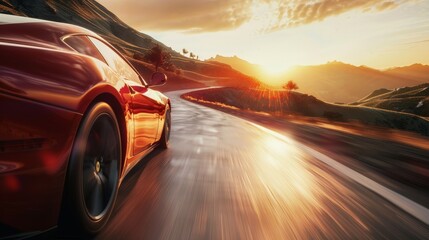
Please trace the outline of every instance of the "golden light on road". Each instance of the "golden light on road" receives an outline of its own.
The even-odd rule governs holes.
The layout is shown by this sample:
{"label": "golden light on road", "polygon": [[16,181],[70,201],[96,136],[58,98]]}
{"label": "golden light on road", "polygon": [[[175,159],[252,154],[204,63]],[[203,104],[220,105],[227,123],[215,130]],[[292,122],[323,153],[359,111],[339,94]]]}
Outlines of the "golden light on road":
{"label": "golden light on road", "polygon": [[[270,135],[264,135],[259,141],[261,145],[261,149],[264,149],[259,157],[262,163],[265,167],[260,168],[269,170],[263,172],[263,176],[264,181],[268,181],[266,184],[272,187],[274,186],[276,192],[281,193],[282,197],[290,204],[298,207],[304,199],[312,202],[316,200],[314,195],[315,185],[314,187],[315,180],[308,170],[306,168],[306,163],[297,158],[300,154],[299,150],[297,149],[292,140],[288,143]],[[267,163],[271,167],[267,168]]]}
{"label": "golden light on road", "polygon": [[[252,201],[260,219],[263,219],[264,229],[269,230],[261,234],[263,238],[272,239],[282,235],[294,236],[299,239],[304,239],[311,235],[318,234],[322,235],[330,232],[333,224],[339,227],[346,226],[354,226],[350,233],[367,227],[354,212],[363,206],[353,204],[343,205],[338,203],[338,199],[346,200],[353,199],[355,194],[347,189],[344,185],[335,179],[327,172],[321,169],[314,170],[311,166],[312,159],[296,145],[292,139],[286,141],[271,135],[262,135],[257,141],[261,146],[252,150],[257,154],[252,162],[254,166],[254,172],[259,180],[258,187],[254,186],[248,196],[257,196]],[[336,219],[340,211],[348,214]],[[295,228],[290,228],[290,222],[296,223]]]}

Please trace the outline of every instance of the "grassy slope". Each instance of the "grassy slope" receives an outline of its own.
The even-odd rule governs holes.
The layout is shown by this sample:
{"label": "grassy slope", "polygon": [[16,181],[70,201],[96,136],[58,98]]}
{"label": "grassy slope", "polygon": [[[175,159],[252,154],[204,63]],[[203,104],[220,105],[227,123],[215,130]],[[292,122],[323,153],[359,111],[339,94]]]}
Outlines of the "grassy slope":
{"label": "grassy slope", "polygon": [[250,90],[231,88],[218,88],[199,91],[184,95],[190,100],[199,101],[203,100],[206,103],[211,103],[219,106],[224,105],[239,109],[255,111],[260,111],[283,115],[290,114],[297,114],[305,116],[326,118],[333,121],[357,121],[365,124],[411,131],[420,133],[424,135],[429,135],[429,121],[416,115],[366,107],[331,104],[319,100],[312,96],[294,92],[258,90]]}

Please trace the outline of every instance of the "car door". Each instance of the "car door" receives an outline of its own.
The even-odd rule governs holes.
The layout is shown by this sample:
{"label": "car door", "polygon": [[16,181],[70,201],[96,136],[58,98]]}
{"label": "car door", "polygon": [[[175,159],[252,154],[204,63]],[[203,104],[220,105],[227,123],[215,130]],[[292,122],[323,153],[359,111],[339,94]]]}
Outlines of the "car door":
{"label": "car door", "polygon": [[133,155],[135,155],[149,148],[155,141],[158,129],[159,113],[159,103],[157,97],[152,90],[151,90],[144,85],[140,77],[127,61],[109,46],[97,39],[90,36],[89,38],[99,50],[105,59],[107,63],[124,81],[129,86],[132,98],[129,108],[133,125],[132,149]]}
{"label": "car door", "polygon": [[134,149],[133,151],[135,155],[145,150],[153,144],[155,143],[159,126],[160,111],[162,111],[162,103],[160,97],[152,90],[144,86],[133,83],[128,81],[129,86],[132,90],[132,115],[134,122]]}

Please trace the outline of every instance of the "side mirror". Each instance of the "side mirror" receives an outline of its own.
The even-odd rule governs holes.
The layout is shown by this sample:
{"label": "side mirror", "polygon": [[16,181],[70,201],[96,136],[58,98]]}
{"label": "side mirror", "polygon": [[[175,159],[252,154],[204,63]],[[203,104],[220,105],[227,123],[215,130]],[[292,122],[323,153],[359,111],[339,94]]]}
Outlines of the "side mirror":
{"label": "side mirror", "polygon": [[167,80],[167,76],[163,73],[159,72],[154,72],[156,73],[153,73],[150,81],[148,85],[151,86],[160,86],[165,84]]}

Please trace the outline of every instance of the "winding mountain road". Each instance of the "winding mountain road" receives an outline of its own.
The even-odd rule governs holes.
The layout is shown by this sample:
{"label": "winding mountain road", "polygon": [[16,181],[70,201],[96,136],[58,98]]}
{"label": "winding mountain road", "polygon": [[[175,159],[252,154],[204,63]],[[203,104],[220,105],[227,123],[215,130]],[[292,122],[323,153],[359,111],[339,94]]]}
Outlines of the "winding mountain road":
{"label": "winding mountain road", "polygon": [[429,239],[428,209],[344,166],[330,158],[311,149],[291,138],[266,129],[255,124],[219,111],[182,100],[180,96],[184,91],[166,93],[172,100],[172,132],[170,149],[163,151],[156,151],[142,161],[127,177],[121,186],[115,209],[105,230],[99,235],[98,239],[383,239]]}

